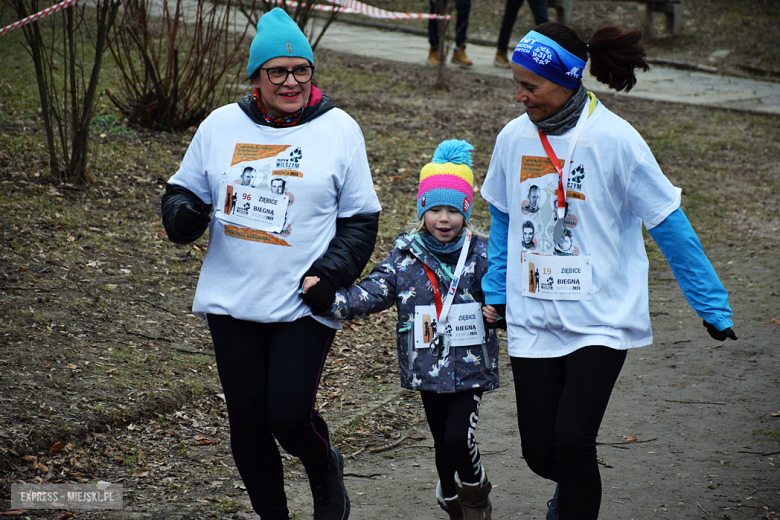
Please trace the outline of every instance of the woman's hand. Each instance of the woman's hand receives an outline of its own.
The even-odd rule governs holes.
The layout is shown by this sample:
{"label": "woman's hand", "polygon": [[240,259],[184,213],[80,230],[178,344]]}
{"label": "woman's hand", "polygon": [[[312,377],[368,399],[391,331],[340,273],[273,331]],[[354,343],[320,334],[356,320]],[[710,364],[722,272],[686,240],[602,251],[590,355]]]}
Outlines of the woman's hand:
{"label": "woman's hand", "polygon": [[492,329],[499,328],[506,330],[506,321],[504,317],[506,308],[505,304],[497,304],[495,305],[485,305],[482,309],[483,316],[487,322],[488,328]]}
{"label": "woman's hand", "polygon": [[303,282],[302,289],[303,293],[306,293],[309,289],[317,284],[320,280],[320,278],[316,276],[308,276],[306,277],[305,277]]}
{"label": "woman's hand", "polygon": [[494,323],[501,318],[500,314],[498,312],[494,307],[490,305],[486,305],[482,310],[483,315],[488,322],[489,323]]}

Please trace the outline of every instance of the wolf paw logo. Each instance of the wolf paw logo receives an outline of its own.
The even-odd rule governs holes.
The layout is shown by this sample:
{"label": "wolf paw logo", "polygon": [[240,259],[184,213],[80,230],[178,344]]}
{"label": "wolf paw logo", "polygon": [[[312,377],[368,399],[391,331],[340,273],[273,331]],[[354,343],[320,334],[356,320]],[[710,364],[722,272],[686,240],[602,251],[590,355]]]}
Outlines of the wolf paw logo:
{"label": "wolf paw logo", "polygon": [[582,183],[585,175],[585,171],[583,165],[580,165],[572,171],[572,175],[571,182],[578,184]]}
{"label": "wolf paw logo", "polygon": [[294,151],[290,152],[290,161],[296,164],[297,165],[302,157],[302,152],[300,148],[296,148]]}

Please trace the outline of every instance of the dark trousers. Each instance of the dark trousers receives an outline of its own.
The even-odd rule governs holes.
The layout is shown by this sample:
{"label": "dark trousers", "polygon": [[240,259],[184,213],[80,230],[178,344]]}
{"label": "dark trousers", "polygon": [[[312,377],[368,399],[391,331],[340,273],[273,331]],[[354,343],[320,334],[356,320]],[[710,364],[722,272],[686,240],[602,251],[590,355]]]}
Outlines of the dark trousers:
{"label": "dark trousers", "polygon": [[584,347],[564,357],[535,359],[510,357],[513,372],[523,456],[532,471],[559,484],[559,508],[561,520],[597,520],[601,498],[601,481],[597,462],[596,439],[612,390],[626,358],[626,351],[599,346]]}
{"label": "dark trousers", "polygon": [[444,496],[449,498],[457,495],[454,477],[456,471],[463,483],[478,483],[481,473],[481,461],[475,438],[475,431],[478,420],[479,407],[483,393],[482,389],[472,389],[463,392],[440,394],[429,391],[422,391],[421,396],[430,430],[434,439],[435,461]]}
{"label": "dark trousers", "polygon": [[[498,39],[497,49],[504,52],[508,49],[508,45],[512,30],[517,18],[517,15],[522,5],[524,0],[507,0]],[[547,0],[528,0],[536,26],[549,21],[548,12]]]}
{"label": "dark trousers", "polygon": [[[460,47],[466,42],[468,29],[470,11],[471,7],[471,0],[455,0],[455,4],[457,13],[456,20],[456,38],[455,40],[456,46]],[[431,47],[438,47],[439,43],[438,21],[435,19],[430,19],[428,25],[429,42]],[[447,13],[436,13],[436,0],[430,0],[430,14],[445,14]]]}
{"label": "dark trousers", "polygon": [[314,409],[317,391],[325,360],[336,331],[308,317],[289,323],[261,323],[239,320],[223,315],[208,315],[208,321],[214,344],[218,371],[227,404],[232,454],[255,511],[264,520],[288,519],[288,512],[284,487],[282,461],[275,438],[286,452],[300,458],[308,474],[326,474],[331,460],[327,423]]}

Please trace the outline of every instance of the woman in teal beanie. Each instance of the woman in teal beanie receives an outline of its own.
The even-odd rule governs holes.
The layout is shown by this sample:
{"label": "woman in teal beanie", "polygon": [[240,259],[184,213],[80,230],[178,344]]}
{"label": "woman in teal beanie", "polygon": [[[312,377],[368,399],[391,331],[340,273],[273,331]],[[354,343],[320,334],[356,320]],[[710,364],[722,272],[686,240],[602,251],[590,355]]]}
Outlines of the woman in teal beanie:
{"label": "woman in teal beanie", "polygon": [[[254,92],[237,102],[217,109],[199,126],[179,169],[169,182],[162,204],[163,221],[170,240],[179,243],[194,242],[209,228],[209,242],[193,304],[193,312],[207,318],[228,411],[232,454],[255,511],[262,520],[289,519],[279,444],[288,453],[302,460],[312,489],[315,520],[347,520],[351,508],[343,482],[343,457],[330,443],[327,423],[314,408],[324,363],[340,321],[326,315],[338,288],[350,286],[363,270],[374,248],[380,207],[373,185],[363,137],[357,122],[333,104],[313,83],[314,63],[312,48],[294,21],[278,7],[260,17],[246,70]],[[303,294],[300,283],[305,276],[317,276],[321,282]],[[255,176],[240,178],[245,168],[254,168]]]}

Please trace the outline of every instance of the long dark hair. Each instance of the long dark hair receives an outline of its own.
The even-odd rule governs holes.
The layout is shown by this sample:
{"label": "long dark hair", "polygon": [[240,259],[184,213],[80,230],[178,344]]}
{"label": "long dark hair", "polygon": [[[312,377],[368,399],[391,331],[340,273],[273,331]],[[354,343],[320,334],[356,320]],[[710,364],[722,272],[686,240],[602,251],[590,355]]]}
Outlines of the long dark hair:
{"label": "long dark hair", "polygon": [[635,69],[648,70],[649,66],[645,59],[646,54],[644,47],[641,43],[642,33],[641,27],[625,31],[613,26],[599,28],[587,42],[580,39],[574,30],[564,25],[553,22],[547,22],[538,26],[533,30],[552,39],[566,50],[583,60],[587,62],[589,54],[591,59],[590,72],[599,81],[618,91],[630,91],[636,83]]}

